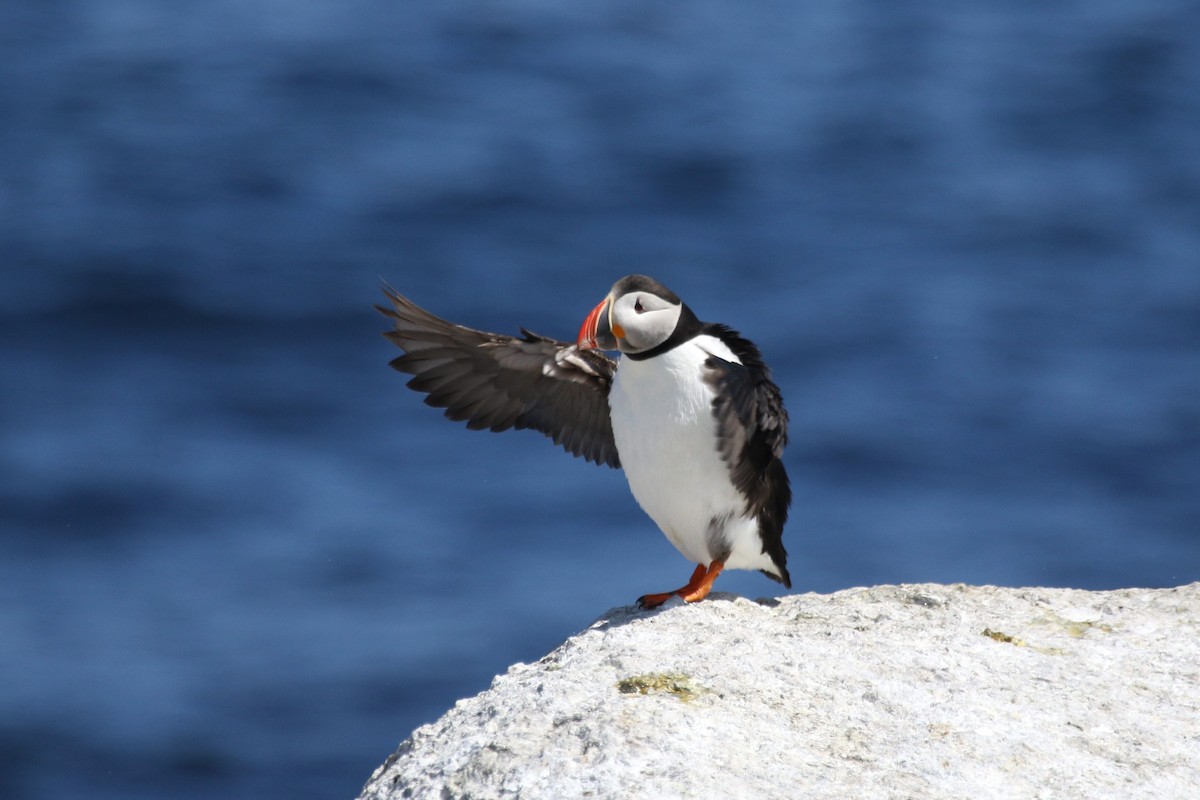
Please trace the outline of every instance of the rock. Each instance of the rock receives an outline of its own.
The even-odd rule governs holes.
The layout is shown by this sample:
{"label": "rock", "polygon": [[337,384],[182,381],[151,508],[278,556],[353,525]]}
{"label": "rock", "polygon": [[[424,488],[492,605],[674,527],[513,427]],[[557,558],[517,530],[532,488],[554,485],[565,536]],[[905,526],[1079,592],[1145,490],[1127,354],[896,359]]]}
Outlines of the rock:
{"label": "rock", "polygon": [[597,798],[1040,797],[1200,798],[1200,582],[1174,589],[1097,592],[953,585],[887,586],[755,602],[718,593],[692,606],[673,601],[657,612],[616,608],[535,664],[513,666],[480,695],[460,702],[437,722],[419,728],[373,775],[360,796],[374,800],[409,798]]}

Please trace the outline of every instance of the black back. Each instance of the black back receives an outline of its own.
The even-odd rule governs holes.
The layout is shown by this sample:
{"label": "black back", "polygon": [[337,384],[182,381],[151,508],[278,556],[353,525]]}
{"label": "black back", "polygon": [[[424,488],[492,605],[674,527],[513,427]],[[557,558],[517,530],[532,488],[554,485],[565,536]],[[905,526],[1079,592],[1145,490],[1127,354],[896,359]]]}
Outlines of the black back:
{"label": "black back", "polygon": [[705,378],[717,393],[712,406],[718,427],[718,448],[729,467],[734,485],[746,497],[749,510],[759,523],[764,549],[779,569],[781,582],[791,587],[782,535],[791,499],[790,483],[781,458],[787,443],[788,416],[778,386],[774,383],[757,347],[727,326],[709,323],[702,326],[702,332],[720,339],[743,363],[738,364],[713,356],[705,361],[709,371]]}

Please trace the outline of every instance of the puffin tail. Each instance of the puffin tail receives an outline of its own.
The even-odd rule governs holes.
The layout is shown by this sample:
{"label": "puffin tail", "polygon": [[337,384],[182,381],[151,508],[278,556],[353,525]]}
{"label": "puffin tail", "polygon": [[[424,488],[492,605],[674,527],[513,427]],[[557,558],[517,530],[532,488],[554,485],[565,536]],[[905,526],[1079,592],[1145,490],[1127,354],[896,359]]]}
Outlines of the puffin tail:
{"label": "puffin tail", "polygon": [[766,570],[760,570],[762,574],[774,581],[781,583],[788,589],[792,589],[790,575],[785,565],[777,565],[777,569],[779,570],[779,574],[774,573]]}

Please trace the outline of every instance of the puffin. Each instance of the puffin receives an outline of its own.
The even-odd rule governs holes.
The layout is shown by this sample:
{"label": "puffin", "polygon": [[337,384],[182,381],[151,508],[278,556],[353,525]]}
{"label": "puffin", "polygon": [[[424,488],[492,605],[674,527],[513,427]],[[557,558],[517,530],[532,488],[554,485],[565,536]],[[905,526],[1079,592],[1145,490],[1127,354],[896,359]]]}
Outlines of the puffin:
{"label": "puffin", "polygon": [[588,313],[574,342],[561,341],[520,328],[520,337],[484,332],[451,323],[420,307],[385,284],[389,306],[375,306],[394,326],[383,335],[404,351],[389,366],[411,376],[406,386],[425,395],[424,402],[474,430],[532,429],[541,432],[570,453],[594,463],[624,470],[633,497],[676,549],[697,567],[686,584],[673,591],[645,594],[636,601],[643,608],[656,608],[675,596],[688,603],[704,599],[723,569],[756,570],[791,589],[782,536],[791,500],[790,482],[781,458],[787,442],[788,417],[782,397],[758,348],[727,325],[703,322],[675,293],[653,278],[631,274],[617,281],[603,300]]}

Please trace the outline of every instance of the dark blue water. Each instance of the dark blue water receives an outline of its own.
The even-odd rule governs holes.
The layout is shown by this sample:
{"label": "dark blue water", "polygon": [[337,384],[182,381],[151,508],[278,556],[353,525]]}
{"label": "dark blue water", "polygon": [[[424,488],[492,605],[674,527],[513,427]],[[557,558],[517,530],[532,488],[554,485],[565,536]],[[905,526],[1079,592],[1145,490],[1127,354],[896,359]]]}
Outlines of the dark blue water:
{"label": "dark blue water", "polygon": [[[1200,8],[1168,0],[993,4],[947,11],[941,4],[614,3],[597,10],[551,3],[45,2],[0,6],[0,797],[349,798],[400,740],[517,660],[533,660],[610,607],[680,584],[691,570],[633,504],[620,474],[570,459],[535,433],[476,434],[446,422],[404,388],[375,312],[381,278],[453,321],[514,333],[519,325],[568,339],[615,279],[635,270],[663,279],[704,318],[733,324],[761,345],[791,408],[794,505],[786,540],[798,591],[888,582],[935,581],[1100,588],[1175,585],[1200,579]],[[778,590],[757,573],[723,575],[718,588],[755,597]]]}

